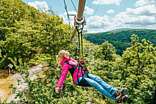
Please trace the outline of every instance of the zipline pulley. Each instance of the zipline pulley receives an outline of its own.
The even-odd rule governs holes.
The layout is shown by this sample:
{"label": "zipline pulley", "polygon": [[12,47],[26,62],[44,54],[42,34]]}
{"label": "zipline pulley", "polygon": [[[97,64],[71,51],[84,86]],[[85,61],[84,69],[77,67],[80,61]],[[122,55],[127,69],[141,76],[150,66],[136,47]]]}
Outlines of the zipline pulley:
{"label": "zipline pulley", "polygon": [[79,59],[83,59],[83,30],[84,26],[86,23],[85,18],[83,17],[80,19],[78,19],[75,15],[74,20],[74,25],[76,29],[78,36],[78,49]]}

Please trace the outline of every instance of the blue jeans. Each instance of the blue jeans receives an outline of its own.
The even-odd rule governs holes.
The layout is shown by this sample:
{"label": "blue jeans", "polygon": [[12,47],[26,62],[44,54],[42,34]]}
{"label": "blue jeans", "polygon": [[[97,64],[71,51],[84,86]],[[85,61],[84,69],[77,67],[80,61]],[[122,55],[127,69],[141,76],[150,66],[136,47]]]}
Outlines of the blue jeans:
{"label": "blue jeans", "polygon": [[114,100],[115,100],[115,96],[114,95],[117,90],[117,89],[108,84],[104,81],[98,76],[88,73],[89,74],[85,74],[82,78],[81,76],[78,80],[80,83],[83,79],[83,83],[85,83],[85,82],[89,84],[90,86],[95,88],[97,90],[102,94]]}

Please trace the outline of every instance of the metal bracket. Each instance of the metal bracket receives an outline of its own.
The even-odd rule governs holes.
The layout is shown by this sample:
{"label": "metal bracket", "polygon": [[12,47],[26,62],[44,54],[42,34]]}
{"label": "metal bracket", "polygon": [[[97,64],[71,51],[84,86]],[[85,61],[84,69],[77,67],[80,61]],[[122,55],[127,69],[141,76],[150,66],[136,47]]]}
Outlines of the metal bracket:
{"label": "metal bracket", "polygon": [[86,25],[85,17],[83,17],[80,19],[78,19],[75,15],[74,20],[74,24],[75,28],[76,26],[80,27],[83,26],[83,28],[85,24]]}

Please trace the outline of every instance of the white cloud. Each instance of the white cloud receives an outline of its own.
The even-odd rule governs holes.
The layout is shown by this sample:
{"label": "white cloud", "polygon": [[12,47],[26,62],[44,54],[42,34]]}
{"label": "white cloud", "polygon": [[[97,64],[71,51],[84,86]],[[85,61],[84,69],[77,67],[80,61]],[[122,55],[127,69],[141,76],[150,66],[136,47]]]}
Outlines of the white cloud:
{"label": "white cloud", "polygon": [[138,7],[138,6],[142,6],[148,4],[149,2],[149,0],[137,0],[135,5]]}
{"label": "white cloud", "polygon": [[64,22],[68,24],[69,22],[70,21],[70,24],[73,25],[74,23],[74,16],[76,15],[76,11],[68,11],[69,15],[70,15],[69,18],[70,20],[68,20],[67,13],[65,12],[61,15],[59,16],[62,17]]}
{"label": "white cloud", "polygon": [[[106,16],[90,16],[92,17],[88,18],[87,25],[89,25],[88,28],[90,30],[101,31],[101,30],[105,31],[114,29],[119,28],[149,28],[156,29],[156,4],[153,4],[148,2],[144,5],[135,7],[136,8],[128,8],[124,11],[119,13],[112,17]],[[109,9],[107,12],[108,13]]]}
{"label": "white cloud", "polygon": [[92,29],[98,29],[111,26],[111,23],[109,17],[110,19],[110,17],[106,15],[104,16],[90,16],[87,20],[87,24],[88,22],[87,27],[87,28]]}
{"label": "white cloud", "polygon": [[119,4],[123,1],[121,0],[93,0],[93,4],[97,4],[104,5],[102,4],[111,5],[109,4],[121,5]]}
{"label": "white cloud", "polygon": [[28,6],[29,5],[44,12],[48,11],[49,9],[48,5],[46,1],[35,1],[33,2],[28,2]]}
{"label": "white cloud", "polygon": [[137,15],[139,16],[134,15],[124,14],[121,13],[119,14],[116,16],[115,15],[114,24],[117,24],[117,26],[123,26],[121,25],[125,26],[129,26],[133,27],[140,26],[145,27],[143,26],[148,27],[148,25],[151,25],[156,23],[156,18],[153,16]]}
{"label": "white cloud", "polygon": [[137,7],[146,5],[151,4],[152,4],[156,3],[156,0],[137,0],[135,6]]}
{"label": "white cloud", "polygon": [[134,8],[127,8],[127,11],[126,9],[127,14],[140,15],[156,15],[156,5],[152,4],[150,5],[145,5],[140,7]]}
{"label": "white cloud", "polygon": [[87,6],[85,8],[85,12],[83,12],[87,15],[93,15],[94,11],[95,10]]}
{"label": "white cloud", "polygon": [[121,26],[136,27],[144,27],[148,28],[151,24],[152,25],[156,24],[156,6],[154,5],[145,5],[145,6],[134,8],[127,8],[126,11],[122,12],[121,12],[114,17],[113,22],[115,24],[117,24],[115,25],[119,27]]}
{"label": "white cloud", "polygon": [[[141,16],[154,17],[156,16],[156,5],[152,4],[153,5],[145,5],[140,7],[134,8],[127,8],[126,11],[122,12],[121,12],[115,16],[118,18],[119,17],[123,17],[123,20],[125,16],[125,18],[128,17],[133,17],[137,18]],[[128,20],[127,18],[126,20]],[[146,21],[148,21],[147,19]]]}
{"label": "white cloud", "polygon": [[111,9],[106,12],[109,14],[113,14],[115,11],[112,9]]}

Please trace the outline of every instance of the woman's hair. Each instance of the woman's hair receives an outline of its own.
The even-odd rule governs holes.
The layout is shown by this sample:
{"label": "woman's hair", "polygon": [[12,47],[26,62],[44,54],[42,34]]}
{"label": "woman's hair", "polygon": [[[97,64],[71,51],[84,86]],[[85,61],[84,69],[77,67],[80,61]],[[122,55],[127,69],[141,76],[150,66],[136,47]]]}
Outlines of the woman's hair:
{"label": "woman's hair", "polygon": [[60,60],[61,59],[65,57],[69,57],[69,52],[66,50],[60,50],[58,53],[57,60],[59,64]]}

